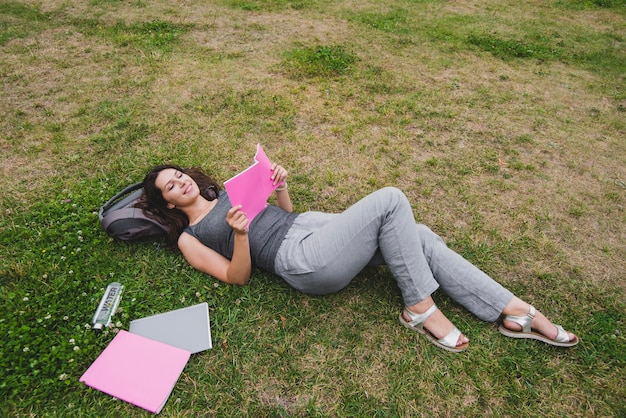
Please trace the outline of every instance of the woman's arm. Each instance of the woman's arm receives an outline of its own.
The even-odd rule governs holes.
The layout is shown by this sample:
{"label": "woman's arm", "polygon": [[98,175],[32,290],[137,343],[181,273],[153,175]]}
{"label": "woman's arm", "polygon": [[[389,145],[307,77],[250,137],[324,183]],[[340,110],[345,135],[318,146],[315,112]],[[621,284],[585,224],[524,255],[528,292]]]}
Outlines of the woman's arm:
{"label": "woman's arm", "polygon": [[249,281],[252,269],[251,264],[250,248],[248,238],[247,226],[248,222],[247,218],[241,210],[241,206],[235,206],[229,210],[227,217],[227,221],[234,231],[234,250],[232,260],[229,260],[213,250],[207,247],[194,237],[187,233],[182,233],[178,241],[179,248],[188,262],[196,269],[212,276],[226,283],[231,284],[245,285]]}
{"label": "woman's arm", "polygon": [[283,190],[276,190],[277,202],[277,206],[288,212],[293,212],[293,207],[289,194],[287,187]]}
{"label": "woman's arm", "polygon": [[288,212],[293,212],[293,205],[291,201],[287,187],[286,179],[288,174],[287,170],[283,167],[274,163],[272,166],[272,170],[273,172],[271,178],[275,184],[284,183],[276,189],[277,206]]}

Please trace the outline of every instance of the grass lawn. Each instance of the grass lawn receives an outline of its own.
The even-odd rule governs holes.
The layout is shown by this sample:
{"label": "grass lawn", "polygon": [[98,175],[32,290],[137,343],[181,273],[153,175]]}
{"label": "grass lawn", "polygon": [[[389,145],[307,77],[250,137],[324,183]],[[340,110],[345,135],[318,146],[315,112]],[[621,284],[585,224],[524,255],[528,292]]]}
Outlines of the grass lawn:
{"label": "grass lawn", "polygon": [[[331,1],[327,0],[128,0],[0,0],[0,139],[2,170],[0,181],[0,417],[79,416],[97,417],[150,416],[148,412],[89,388],[77,380],[118,332],[133,319],[206,301],[210,307],[214,348],[191,358],[160,415],[167,417],[238,416],[246,417],[587,416],[626,416],[624,376],[626,359],[626,7],[623,0],[488,1],[400,0]],[[398,324],[401,296],[387,268],[365,270],[343,291],[327,297],[309,297],[290,289],[278,278],[256,271],[247,287],[230,287],[193,270],[178,254],[166,250],[160,242],[123,243],[105,236],[98,223],[97,208],[125,185],[142,179],[149,167],[163,162],[201,166],[223,181],[250,165],[258,141],[270,157],[290,170],[289,185],[296,210],[340,211],[381,186],[397,186],[410,197],[416,218],[444,237],[449,245],[521,297],[582,338],[579,346],[568,350],[501,337],[495,324],[481,322],[439,292],[433,296],[446,315],[472,340],[468,351],[457,355],[443,351]],[[90,329],[90,320],[108,282],[123,282],[125,291],[112,328],[98,335]]]}

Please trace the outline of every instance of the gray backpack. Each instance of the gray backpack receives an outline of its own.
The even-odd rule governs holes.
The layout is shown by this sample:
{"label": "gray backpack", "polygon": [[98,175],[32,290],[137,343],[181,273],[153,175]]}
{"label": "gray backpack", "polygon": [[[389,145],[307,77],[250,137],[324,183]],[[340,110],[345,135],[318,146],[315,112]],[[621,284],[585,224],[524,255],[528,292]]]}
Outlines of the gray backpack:
{"label": "gray backpack", "polygon": [[143,192],[143,183],[139,182],[128,186],[110,199],[100,208],[98,213],[101,226],[106,233],[111,236],[126,241],[131,241],[149,238],[154,238],[166,235],[169,230],[167,226],[161,224],[157,221],[146,216],[140,208],[133,207]]}

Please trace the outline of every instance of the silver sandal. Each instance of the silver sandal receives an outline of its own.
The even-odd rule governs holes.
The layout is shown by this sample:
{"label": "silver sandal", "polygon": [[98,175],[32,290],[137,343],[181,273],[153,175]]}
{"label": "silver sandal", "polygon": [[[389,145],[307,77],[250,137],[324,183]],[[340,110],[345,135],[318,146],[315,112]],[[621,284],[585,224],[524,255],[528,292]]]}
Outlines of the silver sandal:
{"label": "silver sandal", "polygon": [[437,306],[434,304],[422,314],[413,313],[405,306],[404,311],[411,320],[406,322],[401,312],[399,317],[400,323],[406,327],[415,331],[423,335],[435,345],[445,350],[453,352],[462,352],[469,346],[468,342],[458,346],[457,345],[461,332],[454,326],[451,332],[438,340],[431,332],[424,328],[424,324],[431,315],[437,310]]}
{"label": "silver sandal", "polygon": [[570,341],[568,333],[559,325],[554,325],[557,329],[557,336],[555,339],[551,339],[542,334],[532,330],[532,321],[536,313],[536,310],[531,304],[527,315],[521,316],[505,315],[503,320],[506,320],[517,323],[522,328],[521,331],[516,331],[506,328],[503,323],[499,327],[499,332],[506,336],[514,338],[531,339],[535,339],[554,346],[565,347],[571,347],[579,343],[577,336],[574,341]]}

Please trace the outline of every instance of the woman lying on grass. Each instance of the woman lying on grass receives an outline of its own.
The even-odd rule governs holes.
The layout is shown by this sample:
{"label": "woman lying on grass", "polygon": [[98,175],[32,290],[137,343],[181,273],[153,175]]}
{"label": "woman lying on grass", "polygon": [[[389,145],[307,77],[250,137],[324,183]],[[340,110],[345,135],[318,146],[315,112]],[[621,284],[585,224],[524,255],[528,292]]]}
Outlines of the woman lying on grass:
{"label": "woman lying on grass", "polygon": [[441,238],[424,225],[416,224],[410,203],[399,189],[387,187],[370,194],[340,214],[329,214],[318,212],[294,213],[286,182],[287,172],[282,166],[273,164],[271,178],[276,186],[277,205],[269,205],[249,223],[240,206],[232,206],[227,193],[212,179],[197,168],[189,169],[168,165],[155,167],[146,175],[141,208],[171,227],[169,238],[193,267],[226,283],[244,285],[250,279],[252,268],[256,267],[279,276],[295,289],[308,294],[321,295],[336,292],[347,286],[365,266],[387,264],[400,289],[405,306],[398,319],[403,325],[425,336],[436,345],[446,350],[460,352],[468,348],[469,340],[437,308],[431,295],[439,286],[452,298],[482,320],[493,322],[503,316],[499,331],[508,337],[536,339],[555,346],[570,347],[578,344],[578,337],[551,323],[542,313],[515,296],[476,267],[446,246]]}

